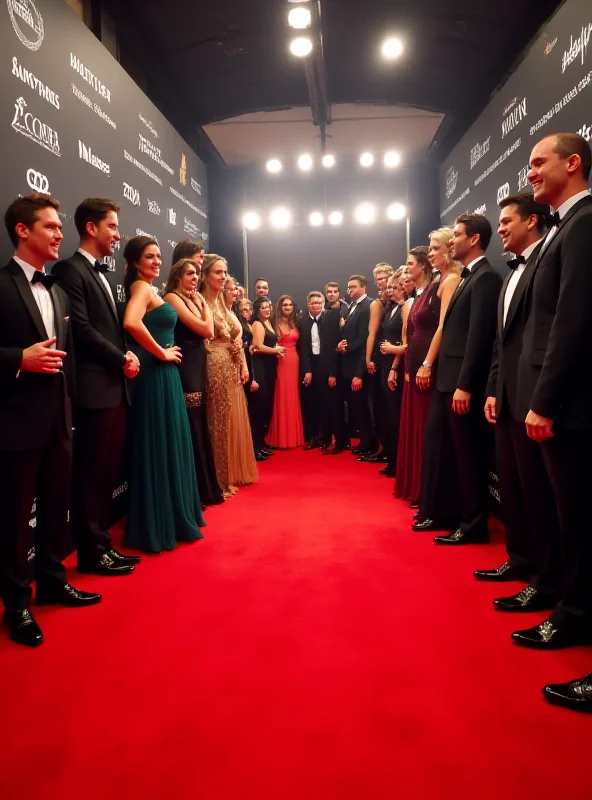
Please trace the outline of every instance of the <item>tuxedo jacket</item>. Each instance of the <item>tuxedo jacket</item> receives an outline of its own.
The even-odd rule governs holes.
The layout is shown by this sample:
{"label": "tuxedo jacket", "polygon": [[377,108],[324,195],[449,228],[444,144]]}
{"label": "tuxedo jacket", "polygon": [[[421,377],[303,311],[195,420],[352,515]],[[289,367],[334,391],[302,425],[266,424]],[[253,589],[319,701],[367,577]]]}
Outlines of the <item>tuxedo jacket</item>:
{"label": "tuxedo jacket", "polygon": [[127,384],[123,371],[125,360],[125,346],[120,320],[102,281],[85,256],[76,251],[70,258],[57,262],[51,270],[59,285],[70,297],[71,321],[77,357],[76,362],[77,406],[88,409],[104,409],[115,408],[123,400],[128,401]]}
{"label": "tuxedo jacket", "polygon": [[436,388],[441,392],[453,393],[457,388],[472,394],[477,402],[484,398],[489,373],[496,330],[496,314],[502,278],[491,266],[485,257],[473,266],[469,275],[459,283],[451,299],[444,319],[438,366]]}
{"label": "tuxedo jacket", "polygon": [[506,290],[513,274],[512,270],[504,280],[498,301],[497,320],[497,330],[487,388],[487,396],[496,396],[496,414],[498,418],[504,413],[508,413],[515,421],[524,422],[524,416],[520,418],[517,400],[518,396],[518,385],[519,363],[522,350],[522,342],[524,330],[524,302],[525,290],[542,245],[542,242],[532,252],[514,290],[504,326],[504,310]]}
{"label": "tuxedo jacket", "polygon": [[518,402],[520,418],[524,419],[530,409],[555,421],[554,430],[592,430],[592,373],[590,369],[592,354],[591,320],[592,280],[591,232],[592,228],[592,197],[587,197],[577,202],[561,221],[557,231],[547,247],[543,245],[531,272],[525,291],[524,308],[525,322],[522,351],[519,366]]}
{"label": "tuxedo jacket", "polygon": [[[341,331],[339,323],[341,314],[339,308],[330,310],[323,310],[318,323],[320,343],[320,353],[315,363],[319,376],[324,379],[337,376],[338,364],[338,354],[336,350],[337,345],[341,338]],[[311,333],[313,321],[307,310],[301,319],[300,328],[299,353],[300,357],[300,372],[301,378],[307,373],[312,372],[312,365],[313,359]]]}
{"label": "tuxedo jacket", "polygon": [[20,371],[23,350],[49,338],[41,315],[27,277],[19,265],[13,259],[0,272],[0,451],[29,451],[44,447],[56,422],[60,422],[66,436],[71,437],[72,423],[70,398],[75,389],[74,370],[74,352],[71,331],[68,296],[55,284],[50,291],[53,306],[57,341],[56,348],[68,353],[62,370],[55,375]]}
{"label": "tuxedo jacket", "polygon": [[362,301],[358,303],[354,311],[354,303],[350,308],[345,319],[345,323],[341,329],[341,339],[347,340],[347,351],[340,355],[340,372],[341,376],[348,379],[356,378],[363,378],[366,372],[366,346],[372,298],[366,296]]}

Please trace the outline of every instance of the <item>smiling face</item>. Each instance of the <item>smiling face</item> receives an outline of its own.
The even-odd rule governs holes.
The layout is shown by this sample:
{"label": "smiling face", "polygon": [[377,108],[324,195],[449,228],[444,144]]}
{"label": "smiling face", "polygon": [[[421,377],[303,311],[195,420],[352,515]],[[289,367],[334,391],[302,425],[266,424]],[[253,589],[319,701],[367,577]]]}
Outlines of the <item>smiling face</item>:
{"label": "smiling face", "polygon": [[144,249],[137,263],[137,270],[140,278],[151,284],[159,276],[162,263],[160,248],[154,244],[149,244]]}
{"label": "smiling face", "polygon": [[525,250],[528,245],[530,232],[536,227],[537,221],[537,217],[533,215],[523,220],[521,218],[516,205],[509,205],[500,210],[500,218],[498,231],[505,251],[520,254]]}
{"label": "smiling face", "polygon": [[[200,271],[198,267],[193,263],[186,265],[181,281],[180,286],[181,290],[187,293],[194,293],[197,289]],[[192,263],[195,259],[191,259]]]}
{"label": "smiling face", "polygon": [[451,242],[451,256],[455,259],[462,262],[469,254],[477,242],[478,241],[475,236],[471,237],[467,234],[464,223],[457,223],[454,227],[454,233]]}
{"label": "smiling face", "polygon": [[121,241],[118,226],[118,216],[115,211],[111,210],[106,213],[105,217],[96,224],[92,222],[87,223],[86,228],[87,233],[91,237],[102,257],[113,256],[117,242]]}
{"label": "smiling face", "polygon": [[207,285],[211,292],[218,294],[223,291],[227,276],[227,266],[225,262],[221,260],[217,260],[211,267],[206,278]]}
{"label": "smiling face", "polygon": [[565,191],[574,172],[574,159],[578,159],[576,165],[576,170],[579,170],[579,157],[561,158],[555,150],[556,142],[556,137],[547,137],[535,145],[531,153],[529,165],[528,179],[533,187],[535,200],[540,203],[544,203],[556,208],[560,197]]}
{"label": "smiling face", "polygon": [[62,223],[56,210],[50,206],[35,211],[35,220],[30,228],[23,223],[19,223],[15,226],[15,230],[23,247],[29,251],[36,261],[44,262],[59,259],[59,245],[63,239],[62,228]]}
{"label": "smiling face", "polygon": [[259,317],[262,321],[266,321],[270,319],[271,315],[271,303],[267,301],[263,303],[259,306]]}
{"label": "smiling face", "polygon": [[408,254],[406,265],[408,278],[412,288],[420,284],[423,280],[425,276],[423,266],[414,255]]}
{"label": "smiling face", "polygon": [[449,258],[450,253],[448,244],[445,244],[437,240],[436,237],[431,237],[430,240],[429,251],[428,256],[433,269],[436,270],[442,271],[445,267]]}
{"label": "smiling face", "polygon": [[294,304],[291,299],[286,299],[282,302],[281,309],[281,313],[284,319],[288,319],[292,314],[294,310]]}
{"label": "smiling face", "polygon": [[255,287],[255,291],[256,297],[268,296],[269,292],[269,286],[267,282],[263,280],[257,280]]}

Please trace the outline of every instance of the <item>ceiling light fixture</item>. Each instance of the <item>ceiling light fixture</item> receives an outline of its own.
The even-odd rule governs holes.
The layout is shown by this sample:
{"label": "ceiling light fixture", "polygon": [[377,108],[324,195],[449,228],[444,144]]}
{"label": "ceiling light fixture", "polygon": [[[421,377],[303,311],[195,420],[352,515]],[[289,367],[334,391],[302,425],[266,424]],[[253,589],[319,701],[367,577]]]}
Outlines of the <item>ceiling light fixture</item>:
{"label": "ceiling light fixture", "polygon": [[307,37],[299,37],[292,40],[290,44],[290,50],[293,55],[300,58],[307,57],[312,52],[313,46],[311,39]]}
{"label": "ceiling light fixture", "polygon": [[376,210],[375,206],[367,202],[365,202],[358,205],[355,210],[355,219],[362,224],[368,224],[375,221],[376,214]]}
{"label": "ceiling light fixture", "polygon": [[316,227],[321,227],[324,223],[324,217],[322,213],[315,211],[310,214],[309,219],[310,225]]}
{"label": "ceiling light fixture", "polygon": [[334,211],[329,214],[328,219],[330,225],[337,226],[341,225],[343,222],[343,213],[340,211]]}
{"label": "ceiling light fixture", "polygon": [[396,151],[387,151],[384,155],[384,166],[387,168],[396,168],[401,162],[401,158],[400,154]]}
{"label": "ceiling light fixture", "polygon": [[308,171],[312,169],[313,164],[313,160],[310,154],[302,154],[298,159],[298,166],[300,170],[304,171]]}
{"label": "ceiling light fixture", "polygon": [[288,23],[290,27],[300,30],[308,28],[311,26],[312,17],[310,9],[303,7],[298,7],[291,10],[288,15]]}
{"label": "ceiling light fixture", "polygon": [[369,152],[364,152],[360,157],[360,162],[361,166],[366,168],[371,167],[374,163],[374,155]]}
{"label": "ceiling light fixture", "polygon": [[278,207],[270,213],[269,220],[271,226],[277,229],[285,229],[290,226],[292,219],[292,213],[285,207]]}
{"label": "ceiling light fixture", "polygon": [[244,214],[242,221],[244,227],[248,230],[255,230],[259,228],[261,224],[261,219],[260,215],[256,212],[251,211]]}
{"label": "ceiling light fixture", "polygon": [[282,169],[282,164],[280,160],[276,158],[274,158],[267,161],[266,166],[267,171],[273,174],[279,173]]}
{"label": "ceiling light fixture", "polygon": [[325,154],[322,159],[322,161],[323,167],[328,168],[332,168],[335,164],[335,157],[331,154]]}
{"label": "ceiling light fixture", "polygon": [[394,60],[400,57],[404,50],[403,42],[398,37],[390,37],[383,42],[382,49],[382,54],[385,59],[390,60]]}
{"label": "ceiling light fixture", "polygon": [[386,212],[387,218],[393,221],[399,221],[404,219],[407,214],[407,210],[405,206],[398,202],[396,202],[389,205]]}

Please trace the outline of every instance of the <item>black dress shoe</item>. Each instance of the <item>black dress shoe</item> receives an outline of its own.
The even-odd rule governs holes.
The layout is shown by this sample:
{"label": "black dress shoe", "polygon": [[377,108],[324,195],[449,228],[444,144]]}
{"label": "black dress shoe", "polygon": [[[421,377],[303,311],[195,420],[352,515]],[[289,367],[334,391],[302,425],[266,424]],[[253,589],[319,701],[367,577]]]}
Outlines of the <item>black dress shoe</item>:
{"label": "black dress shoe", "polygon": [[389,467],[379,470],[378,474],[383,475],[388,478],[395,478],[396,476],[396,469],[388,468]]}
{"label": "black dress shoe", "polygon": [[428,518],[418,519],[418,521],[412,524],[412,530],[420,532],[423,531],[428,532],[433,531],[450,530],[451,526],[444,521],[439,521]]}
{"label": "black dress shoe", "polygon": [[375,451],[369,448],[363,448],[359,446],[351,449],[351,454],[357,456],[365,456],[365,457],[369,456],[374,455]]}
{"label": "black dress shoe", "polygon": [[117,561],[105,553],[98,562],[91,564],[78,564],[78,572],[85,574],[93,574],[107,576],[127,575],[133,573],[134,569],[134,565]]}
{"label": "black dress shoe", "polygon": [[255,453],[255,459],[257,462],[261,462],[266,461],[269,459],[269,455],[261,450],[256,450]]}
{"label": "black dress shoe", "polygon": [[384,451],[380,451],[366,458],[367,463],[388,463],[388,455]]}
{"label": "black dress shoe", "polygon": [[425,518],[421,516],[420,512],[418,510],[413,516],[413,520],[420,521],[424,520]]}
{"label": "black dress shoe", "polygon": [[73,607],[79,607],[93,605],[99,603],[103,597],[99,594],[95,593],[90,593],[79,590],[67,583],[57,589],[37,589],[35,601],[37,605],[47,605],[58,604]]}
{"label": "black dress shoe", "polygon": [[343,448],[332,447],[322,451],[322,455],[327,456],[331,456],[338,455],[343,452]]}
{"label": "black dress shoe", "polygon": [[25,609],[14,611],[5,611],[3,618],[3,623],[8,629],[8,634],[10,639],[19,644],[31,647],[39,646],[43,641],[43,634],[33,617],[30,611]]}
{"label": "black dress shoe", "polygon": [[539,591],[531,586],[527,586],[520,592],[515,595],[508,597],[494,599],[493,604],[495,608],[501,611],[518,612],[526,612],[546,610],[554,609],[555,603],[549,596],[541,595]]}
{"label": "black dress shoe", "polygon": [[320,450],[323,451],[324,451],[332,447],[332,443],[321,443],[320,446]]}
{"label": "black dress shoe", "polygon": [[409,508],[412,509],[419,509],[419,503],[418,501],[414,501],[409,504]]}
{"label": "black dress shoe", "polygon": [[483,570],[475,570],[473,574],[477,578],[482,581],[499,582],[503,582],[517,580],[529,580],[529,576],[526,576],[524,572],[518,568],[512,566],[509,560],[508,560],[495,569]]}
{"label": "black dress shoe", "polygon": [[592,713],[592,672],[580,678],[568,683],[560,684],[552,684],[546,685],[543,689],[543,694],[548,701],[554,704],[570,709],[586,713]]}
{"label": "black dress shoe", "polygon": [[318,448],[322,445],[316,440],[310,440],[303,448],[303,450],[308,451]]}
{"label": "black dress shoe", "polygon": [[516,644],[524,647],[542,650],[555,650],[572,646],[592,644],[592,631],[586,628],[576,631],[558,627],[548,619],[536,627],[512,633],[512,638]]}
{"label": "black dress shoe", "polygon": [[481,544],[488,543],[489,539],[488,535],[474,535],[476,534],[469,535],[465,534],[459,529],[447,536],[436,536],[433,541],[438,544],[455,546],[473,544]]}
{"label": "black dress shoe", "polygon": [[274,449],[270,446],[265,444],[266,445],[263,445],[259,448],[262,453],[266,455],[271,456],[275,455],[275,453]]}
{"label": "black dress shoe", "polygon": [[[106,552],[114,561],[121,563],[136,564],[140,563],[141,560],[139,556],[127,555],[120,553],[113,548]],[[202,510],[205,510],[207,507],[202,504]]]}

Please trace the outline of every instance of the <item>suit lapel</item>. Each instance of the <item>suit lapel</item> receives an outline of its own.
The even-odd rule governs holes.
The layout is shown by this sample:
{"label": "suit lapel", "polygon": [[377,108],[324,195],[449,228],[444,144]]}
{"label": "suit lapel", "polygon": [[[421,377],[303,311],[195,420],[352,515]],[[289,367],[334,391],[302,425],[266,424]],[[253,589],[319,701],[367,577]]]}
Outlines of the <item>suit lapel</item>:
{"label": "suit lapel", "polygon": [[77,251],[74,255],[74,257],[78,257],[84,265],[86,269],[88,269],[93,279],[100,289],[106,300],[110,310],[119,325],[119,321],[114,303],[111,298],[101,278],[90,263],[86,257]]}
{"label": "suit lapel", "polygon": [[542,243],[540,243],[530,256],[523,272],[518,281],[508,309],[505,325],[503,325],[503,300],[511,275],[507,279],[508,283],[504,283],[505,287],[502,293],[502,328],[499,329],[504,333],[509,330],[517,310],[519,307],[530,280],[531,269],[533,269],[538,260],[540,252],[542,248]]}
{"label": "suit lapel", "polygon": [[54,313],[54,320],[56,335],[56,349],[66,351],[66,326],[68,322],[65,317],[65,307],[63,306],[59,291],[54,285],[51,290],[51,295],[53,303]]}
{"label": "suit lapel", "polygon": [[498,330],[503,335],[505,329],[503,317],[504,315],[505,294],[513,273],[514,272],[510,272],[510,274],[506,276],[503,283],[499,298],[498,307]]}
{"label": "suit lapel", "polygon": [[12,259],[7,268],[12,272],[14,281],[28,311],[40,335],[42,341],[48,340],[48,334],[46,330],[38,307],[34,297],[28,280],[25,274],[18,264]]}
{"label": "suit lapel", "polygon": [[[445,324],[454,305],[473,277],[476,272],[482,265],[485,261],[484,257],[475,264],[466,278],[461,280],[454,293],[450,301],[443,324]],[[424,291],[427,291],[427,286]]]}

